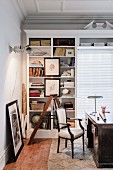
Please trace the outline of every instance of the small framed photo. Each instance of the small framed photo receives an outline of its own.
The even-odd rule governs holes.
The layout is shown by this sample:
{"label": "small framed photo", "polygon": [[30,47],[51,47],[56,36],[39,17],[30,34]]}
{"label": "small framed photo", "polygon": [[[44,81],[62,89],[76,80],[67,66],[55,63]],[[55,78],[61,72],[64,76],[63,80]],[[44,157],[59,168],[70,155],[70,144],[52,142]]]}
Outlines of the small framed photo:
{"label": "small framed photo", "polygon": [[12,156],[14,161],[16,161],[17,157],[18,159],[19,154],[23,147],[24,146],[23,141],[22,132],[20,118],[18,103],[18,101],[16,100],[12,102],[7,104],[6,107],[7,120],[9,128],[9,132],[10,134],[12,147],[13,149],[12,154],[13,154]]}
{"label": "small framed photo", "polygon": [[51,95],[55,95],[56,94],[59,98],[60,94],[60,79],[45,79],[45,85],[44,96],[47,97]]}
{"label": "small framed photo", "polygon": [[44,61],[44,70],[45,76],[60,76],[60,59],[58,58],[45,58]]}
{"label": "small framed photo", "polygon": [[69,57],[74,57],[74,49],[66,49],[66,56]]}

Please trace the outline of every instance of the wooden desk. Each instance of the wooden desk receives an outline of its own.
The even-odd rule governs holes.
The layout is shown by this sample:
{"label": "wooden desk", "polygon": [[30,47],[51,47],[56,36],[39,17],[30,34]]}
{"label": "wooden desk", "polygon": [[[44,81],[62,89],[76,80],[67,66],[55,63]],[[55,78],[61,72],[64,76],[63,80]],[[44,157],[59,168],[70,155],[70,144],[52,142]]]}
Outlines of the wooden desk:
{"label": "wooden desk", "polygon": [[88,148],[92,148],[93,153],[94,157],[94,161],[95,161],[97,167],[113,167],[113,114],[109,113],[106,113],[106,122],[103,121],[101,117],[100,116],[98,121],[97,118],[97,116],[89,115],[91,114],[86,114],[87,118],[87,146]]}

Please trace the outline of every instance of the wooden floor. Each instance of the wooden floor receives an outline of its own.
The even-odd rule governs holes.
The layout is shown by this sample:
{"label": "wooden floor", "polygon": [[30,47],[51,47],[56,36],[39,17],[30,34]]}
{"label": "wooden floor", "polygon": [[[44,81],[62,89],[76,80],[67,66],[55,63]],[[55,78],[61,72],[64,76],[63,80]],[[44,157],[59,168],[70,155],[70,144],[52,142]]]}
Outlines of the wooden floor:
{"label": "wooden floor", "polygon": [[25,144],[16,162],[15,163],[11,163],[6,165],[3,170],[47,170],[48,168],[48,160],[50,148],[52,140],[52,139],[38,139],[33,142],[35,143],[31,145],[27,145],[27,141],[24,142]]}

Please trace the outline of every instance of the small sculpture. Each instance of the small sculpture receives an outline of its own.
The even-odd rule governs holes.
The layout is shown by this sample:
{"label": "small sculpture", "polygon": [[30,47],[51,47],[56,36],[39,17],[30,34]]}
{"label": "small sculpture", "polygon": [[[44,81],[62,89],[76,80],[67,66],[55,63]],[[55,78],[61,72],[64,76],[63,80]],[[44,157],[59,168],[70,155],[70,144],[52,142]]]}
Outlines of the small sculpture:
{"label": "small sculpture", "polygon": [[101,106],[102,110],[102,113],[105,115],[106,106]]}
{"label": "small sculpture", "polygon": [[64,95],[69,94],[69,90],[67,89],[63,89],[62,94]]}
{"label": "small sculpture", "polygon": [[101,106],[102,110],[102,113],[101,111],[100,115],[104,122],[106,122],[105,112],[106,106]]}

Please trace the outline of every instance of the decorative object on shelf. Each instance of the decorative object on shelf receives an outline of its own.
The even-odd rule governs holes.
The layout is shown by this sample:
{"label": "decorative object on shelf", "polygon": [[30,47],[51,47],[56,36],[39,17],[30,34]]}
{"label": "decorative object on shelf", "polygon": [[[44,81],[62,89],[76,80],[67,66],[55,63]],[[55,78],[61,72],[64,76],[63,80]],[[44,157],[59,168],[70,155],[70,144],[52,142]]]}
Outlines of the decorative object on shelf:
{"label": "decorative object on shelf", "polygon": [[45,76],[59,76],[60,74],[60,59],[58,58],[44,58],[44,70]]}
{"label": "decorative object on shelf", "polygon": [[64,95],[69,94],[70,90],[65,88],[65,89],[62,90],[62,94]]}
{"label": "decorative object on shelf", "polygon": [[44,97],[44,90],[42,88],[41,92],[40,97]]}
{"label": "decorative object on shelf", "polygon": [[60,96],[60,79],[47,79],[49,78],[45,79],[45,85],[44,96],[47,97],[51,95],[56,94],[58,96]]}
{"label": "decorative object on shelf", "polygon": [[73,57],[74,55],[74,49],[66,49],[66,56],[69,57]]}
{"label": "decorative object on shelf", "polygon": [[50,46],[51,45],[51,41],[49,40],[41,40],[41,46]]}
{"label": "decorative object on shelf", "polygon": [[35,60],[33,61],[32,61],[29,67],[43,67],[43,65],[41,61],[39,60]]}
{"label": "decorative object on shelf", "polygon": [[103,42],[96,42],[95,41],[94,46],[105,46],[105,43]]}
{"label": "decorative object on shelf", "polygon": [[108,29],[113,29],[113,25],[107,21],[100,23],[99,23],[94,20],[93,21],[89,23],[89,24],[84,27],[84,29],[92,30],[93,29],[100,30],[107,29],[110,30]]}
{"label": "decorative object on shelf", "polygon": [[30,46],[40,46],[40,40],[38,40],[32,41],[34,40],[30,41]]}
{"label": "decorative object on shelf", "polygon": [[88,98],[92,99],[93,98],[95,102],[95,112],[92,113],[97,113],[96,108],[96,99],[99,98],[103,98],[103,96],[98,96],[94,95],[96,96],[88,96]]}
{"label": "decorative object on shelf", "polygon": [[105,45],[109,46],[113,46],[113,42],[107,42],[107,44]]}
{"label": "decorative object on shelf", "polygon": [[30,38],[29,41],[30,46],[51,46],[51,39],[49,38],[42,38],[44,39],[36,38]]}
{"label": "decorative object on shelf", "polygon": [[45,106],[45,102],[43,101],[32,101],[30,104],[30,109],[33,110],[43,110],[44,106]]}
{"label": "decorative object on shelf", "polygon": [[92,46],[92,43],[91,43],[83,42],[85,43],[80,43],[80,46]]}
{"label": "decorative object on shelf", "polygon": [[62,97],[73,97],[72,93],[71,95],[71,90],[70,90],[66,88],[62,90]]}
{"label": "decorative object on shelf", "polygon": [[36,125],[40,117],[40,116],[36,114],[32,116],[31,119],[32,127],[34,128]]}
{"label": "decorative object on shelf", "polygon": [[71,69],[71,77],[74,77],[74,69]]}
{"label": "decorative object on shelf", "polygon": [[61,76],[62,77],[66,77],[67,75],[67,77],[70,76],[71,76],[71,70],[66,70],[65,72],[64,70]]}
{"label": "decorative object on shelf", "polygon": [[22,132],[20,118],[20,114],[19,112],[18,101],[16,100],[12,102],[7,104],[6,107],[6,114],[10,131],[11,142],[12,148],[13,149],[12,152],[12,157],[14,160],[15,162],[17,158],[18,158],[19,154],[22,149],[24,144],[23,143]]}
{"label": "decorative object on shelf", "polygon": [[65,56],[66,48],[57,47],[53,49],[56,50],[54,52],[54,56]]}

